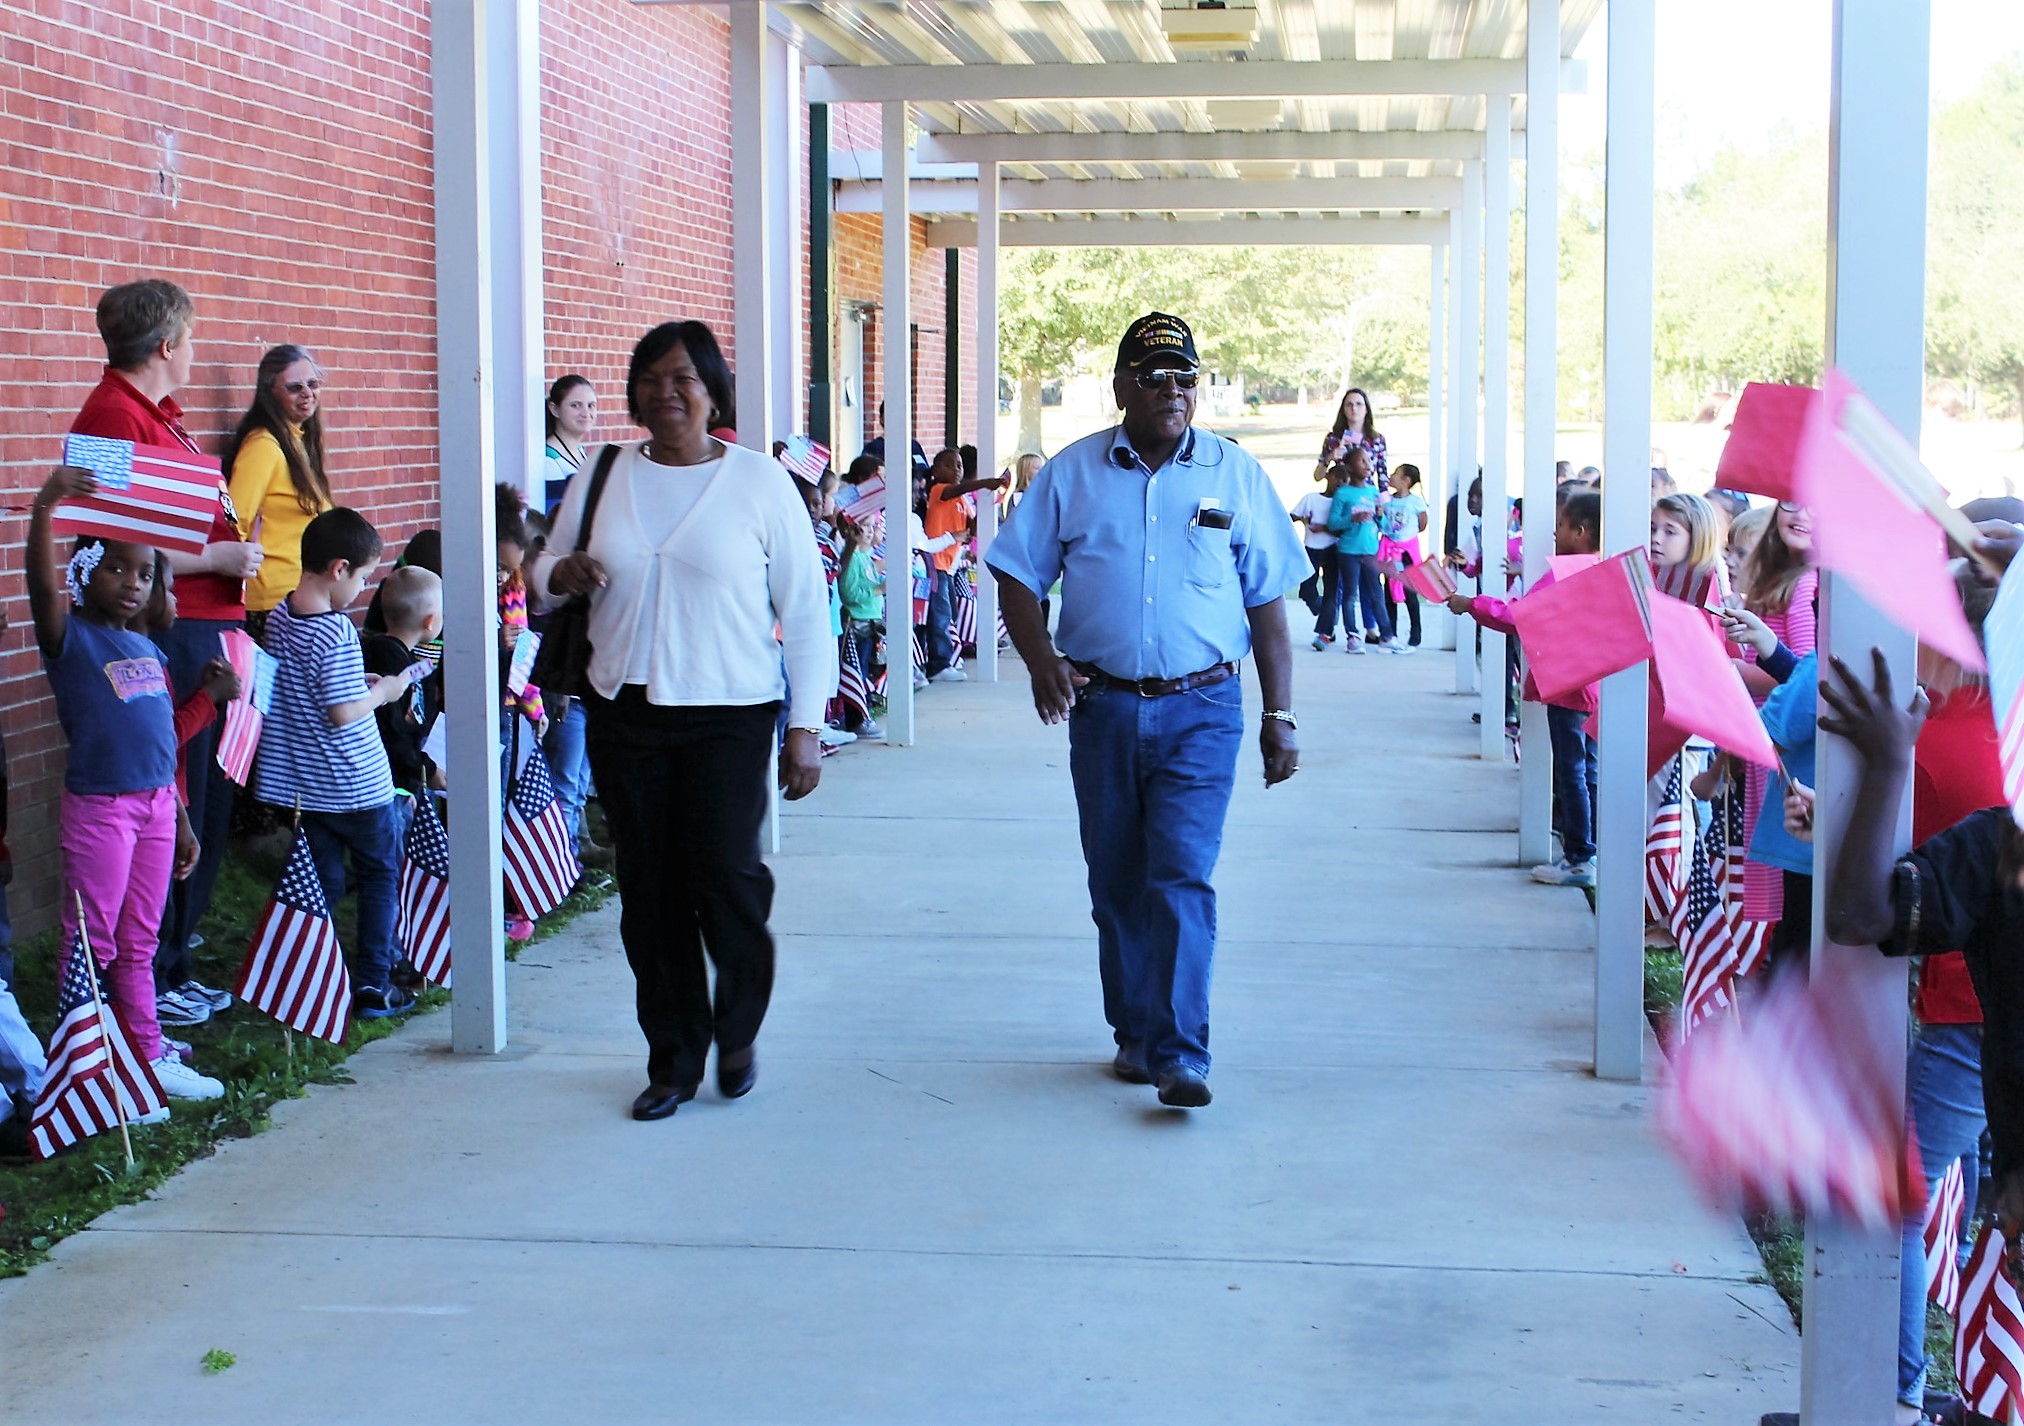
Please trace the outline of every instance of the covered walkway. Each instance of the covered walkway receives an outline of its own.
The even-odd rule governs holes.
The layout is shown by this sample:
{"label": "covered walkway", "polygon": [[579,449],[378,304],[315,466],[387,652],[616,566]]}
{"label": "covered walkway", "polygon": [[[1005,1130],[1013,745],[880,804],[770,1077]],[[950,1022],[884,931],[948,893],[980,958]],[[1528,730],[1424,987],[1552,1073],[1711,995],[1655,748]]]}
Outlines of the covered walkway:
{"label": "covered walkway", "polygon": [[[642,1066],[614,909],[531,948],[509,972],[516,1039],[502,1056],[451,1056],[448,1015],[428,1017],[350,1061],[358,1083],[284,1106],[276,1129],[185,1171],[149,1203],[109,1214],[30,1276],[0,1284],[0,1417],[27,1422],[1036,1422],[1747,1421],[1796,1401],[1798,1342],[1742,1231],[1693,1203],[1650,1133],[1646,1090],[1591,1075],[1594,921],[1578,893],[1538,888],[1510,866],[1518,772],[1481,761],[1446,661],[1301,655],[1304,772],[1267,795],[1247,752],[1223,858],[1213,1107],[1183,1115],[1110,1078],[1062,733],[1033,719],[1021,673],[924,695],[919,747],[847,749],[785,821],[778,910],[782,972],[753,1097],[728,1107],[709,1091],[665,1125],[625,1117]],[[238,1356],[220,1376],[198,1367],[211,1348]]]}

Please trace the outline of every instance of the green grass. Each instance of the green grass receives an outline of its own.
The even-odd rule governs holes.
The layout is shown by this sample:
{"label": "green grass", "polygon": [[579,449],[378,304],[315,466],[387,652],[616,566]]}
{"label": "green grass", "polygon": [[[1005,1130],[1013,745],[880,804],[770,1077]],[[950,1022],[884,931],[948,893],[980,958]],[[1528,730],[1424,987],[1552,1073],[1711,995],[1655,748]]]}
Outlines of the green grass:
{"label": "green grass", "polygon": [[[239,1005],[204,1025],[168,1032],[192,1044],[199,1069],[225,1081],[225,1096],[208,1104],[175,1101],[169,1122],[131,1129],[136,1164],[128,1173],[118,1132],[102,1133],[45,1163],[0,1163],[0,1277],[18,1275],[45,1258],[54,1244],[115,1206],[138,1201],[188,1163],[211,1153],[220,1140],[254,1135],[268,1126],[274,1103],[302,1096],[310,1085],[349,1082],[344,1063],[359,1048],[394,1032],[399,1020],[354,1020],[343,1046],[291,1034],[259,1011]],[[211,986],[232,986],[253,930],[281,867],[286,844],[271,838],[234,847],[221,870],[195,959],[197,979]],[[59,932],[51,931],[16,943],[18,998],[31,1025],[45,1040],[54,1029]],[[572,919],[603,904],[614,892],[609,880],[594,878],[596,884],[575,895],[537,927],[536,940],[552,934]],[[336,916],[340,942],[349,945],[354,919],[349,899]],[[422,994],[420,1014],[448,1004],[449,993],[431,988]]]}
{"label": "green grass", "polygon": [[1644,957],[1644,1004],[1647,1015],[1653,1017],[1668,1016],[1677,1011],[1683,996],[1683,965],[1680,953],[1671,947],[1646,946]]}

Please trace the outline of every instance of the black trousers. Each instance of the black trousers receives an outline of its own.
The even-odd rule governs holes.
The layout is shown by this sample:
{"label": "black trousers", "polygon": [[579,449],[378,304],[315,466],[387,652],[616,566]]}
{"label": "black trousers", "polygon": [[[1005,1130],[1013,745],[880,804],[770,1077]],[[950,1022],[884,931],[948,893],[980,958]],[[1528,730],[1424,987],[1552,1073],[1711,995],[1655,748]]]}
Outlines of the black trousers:
{"label": "black trousers", "polygon": [[[775,946],[767,926],[774,890],[772,874],[761,859],[759,836],[767,804],[765,780],[780,705],[660,708],[647,702],[642,688],[629,684],[611,701],[591,692],[585,697],[587,753],[613,841],[622,908],[621,937],[636,980],[637,1019],[648,1044],[648,1079],[656,1085],[693,1085],[700,1082],[713,1038],[721,1053],[741,1051],[755,1041],[770,999],[775,970]],[[704,953],[717,972],[713,999]]]}

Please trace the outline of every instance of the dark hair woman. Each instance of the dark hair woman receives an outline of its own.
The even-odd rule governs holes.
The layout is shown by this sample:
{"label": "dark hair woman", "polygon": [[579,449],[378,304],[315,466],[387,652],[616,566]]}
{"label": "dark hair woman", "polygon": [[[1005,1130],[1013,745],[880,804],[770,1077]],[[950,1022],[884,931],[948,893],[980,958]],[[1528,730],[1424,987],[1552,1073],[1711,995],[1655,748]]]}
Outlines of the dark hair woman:
{"label": "dark hair woman", "polygon": [[[572,479],[529,583],[535,597],[548,601],[588,594],[591,657],[582,691],[589,759],[613,839],[623,910],[620,933],[637,982],[637,1017],[648,1044],[647,1087],[632,1104],[635,1119],[664,1119],[696,1093],[714,1040],[719,1090],[730,1099],[748,1092],[757,1074],[753,1046],[773,987],[774,947],[767,925],[774,885],[758,846],[781,703],[789,703],[779,777],[788,799],[804,797],[818,785],[824,707],[837,673],[827,580],[805,508],[785,470],[758,451],[728,445],[708,434],[713,411],[728,409],[729,375],[714,336],[701,322],[655,327],[636,346],[627,377],[627,410],[651,438],[618,447],[585,550],[575,551],[590,476]],[[718,974],[713,998],[704,953]]]}
{"label": "dark hair woman", "polygon": [[242,538],[260,543],[266,558],[245,589],[249,626],[258,638],[267,613],[292,592],[301,577],[300,538],[309,521],[334,505],[325,466],[320,401],[323,375],[309,349],[291,344],[269,348],[259,364],[252,401],[221,453]]}
{"label": "dark hair woman", "polygon": [[1314,479],[1319,482],[1333,464],[1346,463],[1350,449],[1362,447],[1370,458],[1373,482],[1381,489],[1387,484],[1389,473],[1384,438],[1377,432],[1368,396],[1361,388],[1349,388],[1344,394],[1314,470]]}
{"label": "dark hair woman", "polygon": [[590,381],[580,374],[571,373],[558,378],[551,387],[545,403],[544,488],[539,512],[551,516],[566,491],[569,480],[581,466],[584,447],[596,421],[596,393]]}

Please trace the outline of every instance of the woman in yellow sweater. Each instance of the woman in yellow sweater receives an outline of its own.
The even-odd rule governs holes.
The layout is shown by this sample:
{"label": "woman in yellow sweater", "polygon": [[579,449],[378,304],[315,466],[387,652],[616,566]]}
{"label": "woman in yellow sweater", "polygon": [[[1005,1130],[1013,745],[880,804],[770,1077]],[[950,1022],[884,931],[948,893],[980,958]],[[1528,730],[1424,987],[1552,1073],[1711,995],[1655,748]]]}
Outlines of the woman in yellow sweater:
{"label": "woman in yellow sweater", "polygon": [[266,558],[245,589],[249,631],[261,638],[267,614],[294,590],[301,576],[300,548],[302,533],[308,522],[334,504],[325,470],[319,402],[323,376],[309,349],[293,344],[271,348],[260,362],[253,401],[222,452],[241,537],[261,544]]}

